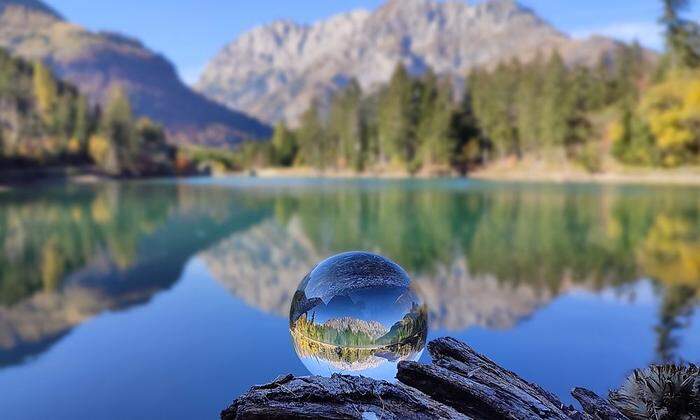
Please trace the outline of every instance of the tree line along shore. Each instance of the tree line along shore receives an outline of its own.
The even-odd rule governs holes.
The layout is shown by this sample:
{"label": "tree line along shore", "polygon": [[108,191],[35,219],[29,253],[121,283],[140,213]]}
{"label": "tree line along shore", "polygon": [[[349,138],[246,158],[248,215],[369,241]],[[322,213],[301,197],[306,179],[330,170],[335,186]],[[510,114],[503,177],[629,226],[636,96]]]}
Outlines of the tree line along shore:
{"label": "tree line along shore", "polygon": [[283,122],[277,124],[270,141],[250,141],[231,149],[177,147],[167,142],[167,134],[157,122],[135,116],[126,93],[115,85],[103,106],[93,106],[75,87],[56,78],[43,63],[23,61],[0,50],[0,172],[22,177],[53,167],[91,167],[95,174],[122,177],[249,171],[269,175],[407,176],[466,175],[496,179],[599,180],[642,180],[696,183],[700,161],[700,50],[699,25],[681,17],[689,2],[664,0],[662,22],[666,28],[667,52],[657,56],[636,44],[622,45],[613,53],[601,57],[598,66],[567,65],[558,53],[538,54],[529,62],[510,60],[492,68],[477,68],[466,75],[463,83],[428,71],[415,76],[399,63],[388,83],[376,92],[364,92],[357,81],[351,80],[325,104],[315,100],[292,128]]}
{"label": "tree line along shore", "polygon": [[219,159],[229,152],[200,150],[193,147],[179,147],[168,142],[168,135],[161,124],[145,117],[139,117],[134,114],[131,103],[123,88],[116,85],[112,87],[103,105],[92,104],[76,87],[57,78],[47,66],[39,61],[31,62],[14,56],[0,48],[0,182],[10,183],[88,174],[113,177],[131,177],[185,175],[210,172],[209,156],[213,154]]}
{"label": "tree line along shore", "polygon": [[700,56],[697,25],[682,18],[681,13],[688,2],[664,1],[664,15],[661,20],[666,26],[667,51],[659,56],[641,48],[638,44],[622,45],[611,55],[601,56],[598,66],[566,65],[557,51],[548,56],[539,54],[530,62],[507,61],[493,68],[473,70],[467,77],[460,100],[454,100],[455,82],[429,70],[423,75],[413,76],[399,63],[388,84],[377,92],[365,93],[354,79],[332,98],[328,108],[315,101],[292,129],[284,123],[278,123],[270,143],[246,143],[238,153],[238,164],[245,168],[288,168],[278,173],[383,174],[464,174],[475,171],[490,177],[505,177],[492,166],[505,170],[509,161],[515,172],[547,172],[575,178],[594,179],[585,175],[609,172],[655,178],[664,177],[660,169],[692,167],[669,178],[679,180],[697,177],[696,167],[700,160]]}

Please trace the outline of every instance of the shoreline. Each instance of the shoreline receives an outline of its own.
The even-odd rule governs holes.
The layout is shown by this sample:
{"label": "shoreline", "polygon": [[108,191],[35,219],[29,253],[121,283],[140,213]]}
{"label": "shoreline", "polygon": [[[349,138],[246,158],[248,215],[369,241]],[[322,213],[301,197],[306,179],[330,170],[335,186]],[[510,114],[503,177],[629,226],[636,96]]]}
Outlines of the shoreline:
{"label": "shoreline", "polygon": [[10,191],[18,188],[56,184],[71,184],[84,185],[132,180],[146,180],[160,178],[167,178],[174,179],[191,176],[201,176],[195,173],[187,175],[166,175],[152,174],[137,176],[115,176],[102,173],[93,166],[58,166],[41,168],[17,169],[4,171],[0,170],[0,193]]}
{"label": "shoreline", "polygon": [[474,179],[492,181],[523,182],[523,183],[536,182],[561,184],[570,183],[620,184],[655,185],[673,185],[700,186],[700,174],[656,173],[643,173],[605,172],[593,174],[581,174],[559,173],[555,172],[549,173],[527,173],[519,172],[505,173],[477,172],[470,175],[469,178]]}
{"label": "shoreline", "polygon": [[[523,167],[513,168],[495,165],[471,172],[465,176],[449,173],[435,174],[427,173],[409,174],[404,171],[371,171],[360,173],[353,171],[341,171],[333,170],[321,171],[309,168],[265,168],[241,172],[232,172],[212,176],[213,178],[233,176],[268,179],[282,179],[287,178],[296,179],[311,178],[332,179],[369,179],[398,180],[421,179],[426,180],[447,178],[499,182],[568,184],[583,183],[598,184],[700,186],[700,167],[672,169],[649,169],[627,168],[596,173],[589,173],[579,170],[563,169],[529,168]],[[63,170],[41,171],[32,175],[32,171],[25,172],[28,178],[19,179],[15,176],[8,179],[0,179],[0,193],[18,188],[57,182],[80,184],[91,184],[120,180],[89,170]],[[181,177],[173,176],[168,178],[176,179]],[[153,178],[145,177],[141,179]]]}
{"label": "shoreline", "polygon": [[581,171],[557,170],[549,171],[533,169],[529,171],[522,169],[505,170],[501,168],[485,168],[470,173],[463,177],[454,174],[444,175],[421,174],[411,175],[405,172],[387,172],[377,171],[361,173],[350,171],[320,171],[307,168],[264,168],[253,171],[236,173],[240,175],[270,179],[295,178],[361,179],[388,179],[388,180],[457,178],[489,181],[535,183],[552,183],[556,184],[575,183],[619,184],[700,186],[700,168],[688,168],[661,170],[657,169],[629,169],[596,173],[588,173]]}

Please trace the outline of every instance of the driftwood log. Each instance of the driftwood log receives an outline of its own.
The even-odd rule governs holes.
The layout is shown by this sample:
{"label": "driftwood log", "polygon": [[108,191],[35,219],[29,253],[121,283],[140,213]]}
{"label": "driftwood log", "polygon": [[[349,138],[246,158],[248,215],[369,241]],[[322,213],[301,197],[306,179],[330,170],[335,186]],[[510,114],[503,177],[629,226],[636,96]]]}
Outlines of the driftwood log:
{"label": "driftwood log", "polygon": [[425,365],[414,362],[400,362],[397,376],[398,384],[361,377],[335,375],[330,378],[285,376],[265,385],[255,386],[221,413],[221,418],[225,420],[255,418],[294,419],[322,418],[335,419],[409,419],[413,418],[480,419],[573,419],[618,420],[627,418],[605,399],[588,390],[577,388],[571,393],[581,404],[583,412],[559,400],[555,395],[501,367],[486,357],[477,353],[466,344],[451,338],[442,338],[429,343],[428,348],[434,364]]}

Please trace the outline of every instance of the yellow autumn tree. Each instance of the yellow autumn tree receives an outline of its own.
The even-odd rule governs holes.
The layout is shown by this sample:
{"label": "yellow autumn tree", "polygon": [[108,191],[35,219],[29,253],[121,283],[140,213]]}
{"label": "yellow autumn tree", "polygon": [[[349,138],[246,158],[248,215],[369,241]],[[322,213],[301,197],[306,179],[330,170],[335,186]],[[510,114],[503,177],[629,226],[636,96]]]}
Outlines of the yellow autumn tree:
{"label": "yellow autumn tree", "polygon": [[58,97],[56,82],[50,70],[40,61],[35,61],[33,67],[33,87],[35,98],[40,115],[45,124],[50,124],[52,120]]}
{"label": "yellow autumn tree", "polygon": [[652,87],[642,98],[639,111],[641,117],[648,126],[655,141],[655,146],[660,153],[661,163],[666,166],[676,166],[680,164],[697,162],[700,149],[700,74],[696,72],[676,72],[665,81]]}
{"label": "yellow autumn tree", "polygon": [[118,175],[120,171],[115,149],[109,139],[100,134],[96,134],[91,136],[88,142],[88,154],[95,164],[102,170],[111,175]]}

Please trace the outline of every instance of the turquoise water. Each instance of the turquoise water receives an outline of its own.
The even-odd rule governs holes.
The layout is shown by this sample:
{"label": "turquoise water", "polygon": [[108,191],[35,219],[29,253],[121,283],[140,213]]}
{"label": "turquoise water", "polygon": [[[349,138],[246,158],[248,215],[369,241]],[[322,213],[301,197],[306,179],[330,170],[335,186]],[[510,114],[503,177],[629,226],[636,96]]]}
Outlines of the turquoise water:
{"label": "turquoise water", "polygon": [[210,418],[253,384],[266,382],[283,373],[306,374],[293,348],[288,329],[288,306],[301,278],[317,262],[338,252],[359,249],[381,253],[404,266],[416,283],[429,307],[429,338],[450,335],[463,340],[510,369],[566,398],[572,386],[585,386],[601,393],[620,384],[631,369],[661,360],[700,361],[700,321],[696,308],[700,291],[700,189],[683,187],[505,184],[468,181],[274,180],[231,178],[52,186],[0,193],[0,412],[3,418]]}

